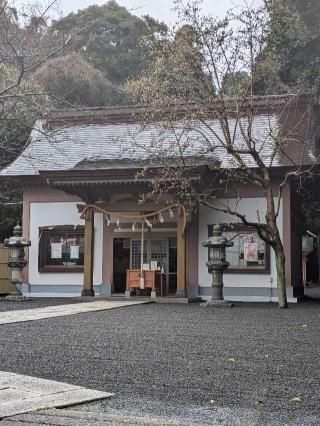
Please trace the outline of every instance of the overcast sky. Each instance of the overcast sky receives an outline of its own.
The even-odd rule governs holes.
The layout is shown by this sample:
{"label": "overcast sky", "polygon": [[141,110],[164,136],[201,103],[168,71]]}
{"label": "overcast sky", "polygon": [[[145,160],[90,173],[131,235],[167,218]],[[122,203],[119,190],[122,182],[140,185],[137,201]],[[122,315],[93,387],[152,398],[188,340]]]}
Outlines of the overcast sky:
{"label": "overcast sky", "polygon": [[[174,23],[175,19],[175,14],[171,9],[173,8],[174,4],[172,0],[116,0],[119,4],[131,10],[138,15],[144,15],[148,14],[153,17],[166,22],[167,23]],[[206,13],[212,13],[222,15],[231,7],[235,4],[234,0],[203,0],[203,11]],[[92,4],[101,4],[106,3],[106,0],[60,0],[61,7],[64,13],[84,8]]]}
{"label": "overcast sky", "polygon": [[[119,4],[127,8],[137,15],[149,15],[168,24],[175,23],[176,17],[172,9],[174,5],[173,0],[116,0]],[[261,0],[203,0],[203,5],[202,9],[204,14],[208,13],[216,15],[223,16],[226,11],[238,4],[245,1],[250,4],[259,2]],[[59,0],[60,7],[64,15],[79,9],[83,9],[91,5],[96,4],[100,5],[106,3],[108,0]],[[32,0],[12,0],[13,3],[20,4],[32,3]]]}

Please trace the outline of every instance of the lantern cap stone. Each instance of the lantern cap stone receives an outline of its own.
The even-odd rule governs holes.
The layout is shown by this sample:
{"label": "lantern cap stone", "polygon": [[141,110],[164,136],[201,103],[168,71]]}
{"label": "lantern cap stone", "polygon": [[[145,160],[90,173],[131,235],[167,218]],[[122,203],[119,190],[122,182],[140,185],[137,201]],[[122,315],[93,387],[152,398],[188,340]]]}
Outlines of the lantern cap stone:
{"label": "lantern cap stone", "polygon": [[22,235],[22,228],[18,222],[17,225],[14,227],[13,236],[4,240],[4,243],[5,247],[27,247],[31,246],[31,242],[30,240],[26,240]]}
{"label": "lantern cap stone", "polygon": [[22,236],[22,228],[18,222],[14,228],[14,231],[13,232],[14,236]]}
{"label": "lantern cap stone", "polygon": [[223,233],[223,227],[218,223],[212,227],[212,236],[210,237],[204,242],[202,244],[203,247],[214,248],[223,248],[230,247],[234,246],[234,242],[230,241],[229,241],[222,235]]}
{"label": "lantern cap stone", "polygon": [[222,227],[218,222],[217,224],[213,226],[212,231],[213,236],[218,236],[222,234]]}

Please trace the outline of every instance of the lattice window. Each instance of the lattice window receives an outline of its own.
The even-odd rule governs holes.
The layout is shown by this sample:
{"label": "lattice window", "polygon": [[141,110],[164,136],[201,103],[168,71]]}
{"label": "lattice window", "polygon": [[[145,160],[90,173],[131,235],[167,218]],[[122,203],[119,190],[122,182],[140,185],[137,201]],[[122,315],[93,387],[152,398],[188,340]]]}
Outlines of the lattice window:
{"label": "lattice window", "polygon": [[165,272],[168,272],[168,240],[161,239],[163,240],[151,240],[151,261],[157,261],[160,268],[161,269],[163,268]]}
{"label": "lattice window", "polygon": [[[160,269],[163,267],[164,271],[168,272],[168,239],[156,239],[152,240],[144,240],[144,257],[143,264],[149,264],[149,269],[151,265],[151,261],[157,261]],[[141,265],[141,240],[131,240],[131,269],[140,269]]]}
{"label": "lattice window", "polygon": [[[141,240],[132,240],[131,243],[131,268],[134,269],[140,269],[141,265]],[[147,240],[145,241],[144,242],[144,250],[143,263],[149,263],[148,250],[148,240]]]}

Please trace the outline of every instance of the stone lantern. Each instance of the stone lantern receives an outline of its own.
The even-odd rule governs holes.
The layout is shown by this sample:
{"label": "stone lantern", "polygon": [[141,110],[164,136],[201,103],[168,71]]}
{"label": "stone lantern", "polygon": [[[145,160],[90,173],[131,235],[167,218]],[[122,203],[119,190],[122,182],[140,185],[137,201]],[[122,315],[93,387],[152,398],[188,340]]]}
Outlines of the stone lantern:
{"label": "stone lantern", "polygon": [[11,296],[16,296],[21,297],[21,291],[17,288],[17,284],[22,284],[22,279],[21,274],[22,270],[28,263],[25,257],[25,247],[31,246],[31,241],[27,240],[22,237],[22,228],[18,223],[14,228],[13,236],[8,239],[5,239],[4,243],[5,247],[9,247],[9,260],[8,265],[12,270],[11,282],[13,286],[13,291],[11,292]]}
{"label": "stone lantern", "polygon": [[209,301],[205,303],[205,306],[226,307],[232,307],[233,304],[225,301],[223,295],[223,272],[229,267],[229,263],[226,260],[226,248],[234,246],[234,242],[229,242],[226,238],[222,236],[222,227],[218,224],[213,227],[213,235],[201,245],[208,248],[208,261],[206,265],[210,274],[212,274],[212,297]]}

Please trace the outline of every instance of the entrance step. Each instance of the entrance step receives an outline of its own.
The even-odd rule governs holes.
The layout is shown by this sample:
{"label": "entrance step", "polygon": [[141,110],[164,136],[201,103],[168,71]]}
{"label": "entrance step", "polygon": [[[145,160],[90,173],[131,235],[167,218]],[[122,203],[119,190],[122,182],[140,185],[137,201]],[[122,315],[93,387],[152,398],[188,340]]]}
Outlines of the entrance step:
{"label": "entrance step", "polygon": [[125,297],[124,293],[123,295],[116,294],[118,295],[111,295],[110,297],[106,298],[105,299],[105,300],[112,301],[139,301],[144,302],[155,303],[156,301],[156,299],[152,299],[148,296],[130,296],[129,298]]}
{"label": "entrance step", "polygon": [[124,295],[120,295],[118,294],[116,295],[112,295],[108,298],[105,300],[114,301],[122,301],[126,300],[146,302],[152,303],[167,304],[182,304],[195,303],[199,303],[203,300],[200,298],[176,297],[174,296],[162,297],[150,298],[150,296],[130,296],[130,298],[126,298]]}
{"label": "entrance step", "polygon": [[158,297],[155,299],[156,303],[163,304],[182,304],[197,303],[201,302],[201,298],[176,297],[172,296],[174,297]]}

